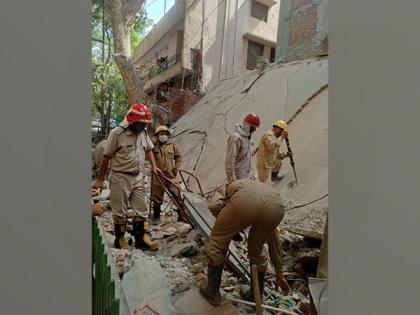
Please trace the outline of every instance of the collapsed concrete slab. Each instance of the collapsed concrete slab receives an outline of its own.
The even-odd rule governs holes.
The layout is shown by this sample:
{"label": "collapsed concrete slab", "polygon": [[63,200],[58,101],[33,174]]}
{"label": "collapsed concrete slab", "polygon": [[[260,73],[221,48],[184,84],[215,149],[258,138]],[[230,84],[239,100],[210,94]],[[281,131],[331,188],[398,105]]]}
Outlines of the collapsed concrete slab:
{"label": "collapsed concrete slab", "polygon": [[[274,186],[279,189],[290,206],[311,203],[307,206],[289,211],[284,221],[285,228],[290,228],[293,232],[312,237],[321,238],[328,204],[328,124],[328,72],[328,59],[320,58],[279,65],[271,65],[261,72],[255,71],[248,72],[239,77],[222,81],[173,126],[175,130],[174,136],[175,142],[179,144],[183,154],[183,169],[193,171],[200,179],[204,192],[209,191],[223,184],[225,180],[224,162],[227,139],[237,123],[241,122],[245,115],[250,112],[256,112],[261,118],[261,126],[252,137],[253,151],[257,148],[262,134],[271,128],[274,121],[281,119],[287,121],[293,118],[290,124],[289,132],[299,184],[293,186],[294,176],[289,161],[285,160],[281,171],[287,176]],[[285,143],[281,149],[282,153],[287,150]],[[320,201],[309,203],[321,197]],[[197,188],[191,182],[192,189]]]}
{"label": "collapsed concrete slab", "polygon": [[122,280],[122,289],[129,309],[131,314],[135,314],[136,310],[138,312],[144,308],[151,308],[160,314],[164,315],[174,314],[174,308],[171,303],[171,293],[165,274],[157,260],[153,257],[146,256],[139,251],[137,251],[138,257],[134,260],[133,265],[129,271],[124,276]]}
{"label": "collapsed concrete slab", "polygon": [[[282,223],[287,229],[293,232],[307,236],[321,239],[322,237],[328,206],[328,179],[328,89],[324,89],[308,103],[306,107],[302,110],[290,124],[289,130],[291,145],[294,155],[295,164],[299,185],[290,185],[294,180],[294,175],[289,160],[284,160],[281,171],[286,177],[280,182],[273,185],[280,190],[285,198],[295,204],[302,204],[309,203],[315,200],[319,200],[304,207],[288,211]],[[281,149],[282,153],[288,150],[284,145]]]}

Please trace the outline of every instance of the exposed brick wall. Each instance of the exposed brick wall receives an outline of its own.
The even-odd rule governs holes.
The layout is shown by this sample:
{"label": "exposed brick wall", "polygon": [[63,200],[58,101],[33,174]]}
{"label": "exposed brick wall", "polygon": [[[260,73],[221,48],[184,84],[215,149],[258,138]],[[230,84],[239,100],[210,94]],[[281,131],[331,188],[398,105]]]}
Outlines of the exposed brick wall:
{"label": "exposed brick wall", "polygon": [[293,4],[293,9],[294,11],[299,8],[305,5],[312,5],[313,3],[313,1],[311,0],[295,0]]}
{"label": "exposed brick wall", "polygon": [[321,38],[317,31],[317,26],[319,17],[318,14],[318,9],[319,1],[313,0],[293,0],[291,16],[289,22],[289,31],[288,54],[284,61],[288,62],[298,60],[309,58],[327,52],[328,48],[327,38]]}
{"label": "exposed brick wall", "polygon": [[175,122],[182,116],[192,108],[202,97],[202,96],[186,88],[182,93],[179,87],[169,87],[168,92],[168,101],[159,102],[159,105],[169,110],[168,115],[162,113],[159,118],[157,116],[158,124],[171,124]]}

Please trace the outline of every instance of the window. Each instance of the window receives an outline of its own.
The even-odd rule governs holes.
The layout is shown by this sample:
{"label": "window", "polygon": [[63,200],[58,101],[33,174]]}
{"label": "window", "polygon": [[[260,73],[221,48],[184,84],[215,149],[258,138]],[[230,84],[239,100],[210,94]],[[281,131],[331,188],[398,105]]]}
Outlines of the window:
{"label": "window", "polygon": [[250,70],[255,69],[257,61],[258,56],[263,56],[264,46],[254,42],[250,41],[248,41],[247,60],[247,69]]}
{"label": "window", "polygon": [[257,19],[267,22],[268,18],[268,12],[269,8],[266,6],[258,2],[254,1],[252,1],[251,10],[251,16]]}
{"label": "window", "polygon": [[270,63],[273,63],[275,60],[275,48],[272,47],[270,53]]}

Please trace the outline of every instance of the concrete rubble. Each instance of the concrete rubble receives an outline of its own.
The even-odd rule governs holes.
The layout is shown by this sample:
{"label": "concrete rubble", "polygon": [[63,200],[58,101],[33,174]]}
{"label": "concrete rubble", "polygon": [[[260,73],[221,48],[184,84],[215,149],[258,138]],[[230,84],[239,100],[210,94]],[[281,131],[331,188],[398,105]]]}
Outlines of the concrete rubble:
{"label": "concrete rubble", "polygon": [[147,256],[140,251],[135,251],[136,252],[132,254],[136,256],[133,260],[133,264],[129,271],[126,272],[122,280],[122,287],[131,314],[135,314],[136,310],[141,310],[143,306],[148,306],[156,310],[159,314],[166,315],[173,314],[174,310],[171,301],[171,291],[169,290],[167,280],[160,265],[154,257]]}
{"label": "concrete rubble", "polygon": [[[255,150],[263,132],[271,128],[272,121],[277,119],[290,120],[289,131],[296,167],[299,184],[294,184],[294,175],[289,163],[286,159],[280,171],[286,176],[282,181],[273,184],[283,195],[287,211],[281,225],[280,239],[284,258],[283,271],[292,289],[290,296],[283,296],[276,291],[274,270],[270,264],[265,280],[270,293],[265,299],[265,304],[276,307],[282,307],[300,314],[308,314],[310,294],[308,287],[308,277],[315,277],[325,220],[328,210],[328,151],[327,146],[328,126],[327,73],[328,61],[324,58],[282,65],[272,64],[261,72],[251,71],[237,78],[222,81],[175,124],[175,141],[180,145],[183,155],[183,169],[194,172],[200,180],[205,193],[224,183],[224,158],[226,142],[229,134],[248,112],[255,111],[261,116],[262,124],[252,139]],[[250,306],[228,303],[214,309],[199,295],[197,285],[206,278],[207,266],[205,253],[206,233],[184,222],[176,222],[176,210],[167,197],[162,209],[167,208],[159,223],[150,223],[148,231],[152,239],[160,241],[161,247],[159,251],[151,253],[138,250],[126,251],[113,248],[113,227],[111,211],[107,211],[97,219],[105,233],[105,244],[110,251],[121,282],[129,315],[147,304],[161,314],[252,314],[256,311]],[[242,275],[225,268],[221,287],[222,293],[240,300],[239,290],[241,285],[246,283]],[[243,242],[232,242],[243,264],[248,268],[247,247],[245,239]],[[100,197],[102,201],[108,199],[109,193],[105,191]],[[191,182],[191,188],[197,192],[197,187]],[[184,194],[192,198],[201,199],[191,194]],[[132,238],[128,230],[126,239]],[[287,151],[284,146],[281,151]]]}

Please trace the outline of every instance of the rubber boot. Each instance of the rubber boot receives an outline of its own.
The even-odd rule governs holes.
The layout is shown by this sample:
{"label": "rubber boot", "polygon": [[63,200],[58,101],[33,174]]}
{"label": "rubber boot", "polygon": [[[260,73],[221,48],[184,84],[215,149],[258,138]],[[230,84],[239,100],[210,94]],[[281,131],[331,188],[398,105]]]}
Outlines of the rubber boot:
{"label": "rubber boot", "polygon": [[272,172],[271,175],[271,180],[274,181],[278,181],[282,180],[285,176],[286,175],[282,175],[278,176],[278,173],[280,172]]}
{"label": "rubber boot", "polygon": [[223,265],[217,265],[213,266],[208,264],[208,280],[203,282],[200,286],[200,293],[211,305],[216,306],[220,305],[222,301],[220,293],[221,278],[223,270]]}
{"label": "rubber boot", "polygon": [[[245,292],[240,292],[240,294],[242,298],[243,299],[250,302],[254,302],[255,300],[254,295],[254,291],[252,279],[251,280],[251,286],[247,286],[248,290],[245,290]],[[259,289],[261,300],[263,300],[264,284],[265,272],[258,272],[258,279]]]}
{"label": "rubber boot", "polygon": [[118,224],[114,223],[114,227],[115,239],[114,244],[115,248],[120,249],[129,249],[130,247],[127,243],[124,236],[125,234],[126,228],[126,224]]}
{"label": "rubber boot", "polygon": [[140,221],[138,222],[134,222],[133,225],[133,232],[135,240],[135,248],[143,250],[148,250],[153,251],[158,249],[160,244],[156,242],[152,242],[149,237],[145,234],[145,226],[144,228],[145,221]]}
{"label": "rubber boot", "polygon": [[153,222],[157,223],[160,222],[161,206],[160,204],[154,204],[153,207]]}

